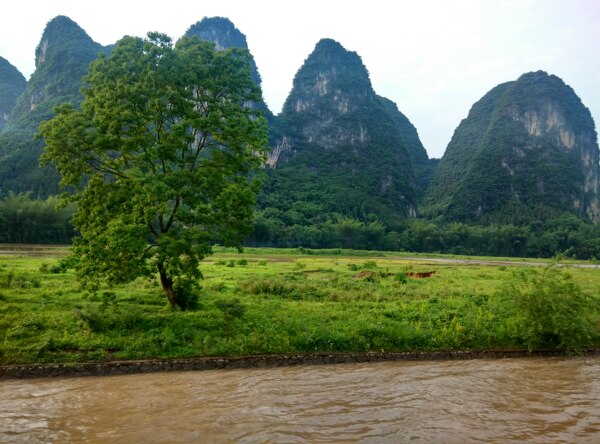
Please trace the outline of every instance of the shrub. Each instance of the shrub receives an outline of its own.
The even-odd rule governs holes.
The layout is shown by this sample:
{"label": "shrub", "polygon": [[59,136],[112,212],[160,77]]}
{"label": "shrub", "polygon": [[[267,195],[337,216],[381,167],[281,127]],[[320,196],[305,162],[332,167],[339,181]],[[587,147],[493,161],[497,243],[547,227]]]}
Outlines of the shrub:
{"label": "shrub", "polygon": [[515,318],[515,336],[523,340],[525,345],[530,349],[548,347],[572,350],[579,349],[591,343],[593,337],[597,335],[596,319],[593,301],[572,278],[570,274],[553,265],[542,270],[526,270],[513,273],[511,280],[504,285],[501,290],[501,300],[509,305],[509,312],[512,308]]}
{"label": "shrub", "polygon": [[194,280],[186,278],[180,278],[175,283],[173,288],[178,306],[183,310],[193,310],[198,307],[199,295],[198,293],[199,289],[198,284]]}
{"label": "shrub", "polygon": [[371,261],[365,261],[362,266],[363,269],[375,269],[379,266],[377,266],[377,262],[373,260],[369,260]]}
{"label": "shrub", "polygon": [[235,319],[239,319],[243,318],[246,312],[246,307],[239,299],[235,298],[230,300],[222,299],[215,301],[215,306],[222,312],[226,329],[228,334],[231,334],[232,328],[233,323]]}

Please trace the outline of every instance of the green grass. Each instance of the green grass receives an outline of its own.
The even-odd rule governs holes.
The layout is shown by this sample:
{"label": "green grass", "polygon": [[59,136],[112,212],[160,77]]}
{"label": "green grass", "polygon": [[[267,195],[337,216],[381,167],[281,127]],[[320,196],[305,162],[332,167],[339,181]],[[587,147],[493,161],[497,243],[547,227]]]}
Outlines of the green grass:
{"label": "green grass", "polygon": [[[227,249],[220,249],[203,263],[202,295],[197,311],[171,312],[157,282],[141,279],[86,299],[80,292],[72,270],[61,271],[57,265],[66,251],[62,249],[59,254],[40,255],[27,252],[0,255],[0,364],[232,355],[247,355],[268,353],[390,351],[552,347],[575,349],[600,346],[599,321],[600,274],[597,269],[563,269],[532,267],[467,265],[410,259],[406,256],[391,253],[329,250],[323,251],[260,249],[247,249],[243,254]],[[430,278],[410,278],[410,272],[436,272]],[[543,288],[538,292],[531,285]]]}

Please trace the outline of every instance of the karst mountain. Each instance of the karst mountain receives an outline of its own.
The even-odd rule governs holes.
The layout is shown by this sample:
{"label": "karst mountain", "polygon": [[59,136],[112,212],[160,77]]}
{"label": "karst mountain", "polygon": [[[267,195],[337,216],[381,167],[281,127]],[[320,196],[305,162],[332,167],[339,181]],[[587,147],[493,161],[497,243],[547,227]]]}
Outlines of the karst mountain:
{"label": "karst mountain", "polygon": [[[600,219],[599,182],[599,154],[597,135],[591,114],[570,86],[558,77],[541,71],[523,74],[519,79],[498,85],[473,105],[467,117],[459,124],[441,160],[429,159],[415,128],[394,102],[376,94],[360,55],[343,47],[342,43],[326,38],[319,40],[294,77],[292,88],[279,115],[273,115],[264,102],[253,104],[265,112],[269,125],[271,151],[265,171],[264,189],[259,199],[258,226],[253,240],[260,244],[290,228],[290,246],[296,231],[317,238],[324,224],[378,224],[400,230],[403,222],[419,216],[443,223],[456,221],[472,224],[522,224],[536,219],[546,220],[567,212],[597,223]],[[90,62],[111,49],[93,41],[81,27],[67,17],[59,16],[47,23],[35,53],[36,69],[28,82],[9,62],[0,57],[0,197],[8,193],[31,192],[35,198],[59,193],[58,178],[52,167],[39,167],[38,160],[44,141],[34,138],[40,122],[52,116],[52,108],[65,101],[80,105],[82,80]],[[218,50],[237,47],[249,50],[245,35],[226,17],[205,18],[190,26],[185,35],[212,41]],[[261,86],[261,77],[254,59],[250,60],[253,80]]]}
{"label": "karst mountain", "polygon": [[58,16],[47,24],[35,52],[35,70],[8,117],[8,121],[0,137],[0,196],[10,191],[15,193],[29,191],[40,197],[59,193],[58,178],[52,167],[39,168],[38,160],[43,148],[43,140],[33,140],[40,123],[52,116],[52,109],[60,103],[69,102],[78,105],[81,101],[82,78],[87,71],[88,66],[99,54],[109,50],[91,39],[83,29],[70,19],[64,16]]}
{"label": "karst mountain", "polygon": [[585,219],[600,220],[599,187],[599,152],[595,127],[591,114],[574,91],[559,78],[542,71],[525,73],[516,80],[499,85],[474,104],[468,115],[457,128],[440,163],[436,176],[426,199],[426,207],[430,216],[441,216],[447,219],[472,223],[519,223],[525,220],[543,219],[565,212],[572,212]]}

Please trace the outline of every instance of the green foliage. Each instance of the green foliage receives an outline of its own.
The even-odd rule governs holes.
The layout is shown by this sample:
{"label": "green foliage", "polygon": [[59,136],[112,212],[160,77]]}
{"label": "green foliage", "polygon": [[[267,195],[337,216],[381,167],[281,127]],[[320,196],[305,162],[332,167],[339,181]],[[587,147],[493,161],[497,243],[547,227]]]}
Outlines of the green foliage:
{"label": "green foliage", "polygon": [[535,270],[524,270],[513,274],[512,278],[500,290],[501,299],[514,310],[515,336],[522,339],[524,343],[529,349],[542,348],[562,348],[572,350],[591,345],[598,334],[598,319],[593,314],[596,301],[583,291],[580,285],[573,279],[572,275],[554,266],[550,266],[541,271]]}
{"label": "green foliage", "polygon": [[197,282],[191,279],[181,278],[176,281],[174,286],[174,290],[176,301],[176,305],[183,310],[192,310],[198,308],[199,298],[199,292],[200,290]]}
{"label": "green foliage", "polygon": [[223,314],[225,318],[230,320],[236,319],[240,319],[244,317],[246,311],[246,307],[241,303],[239,299],[235,298],[230,300],[222,299],[215,301],[215,305]]}
{"label": "green foliage", "polygon": [[104,284],[113,285],[130,281],[140,276],[149,276],[158,271],[165,294],[173,307],[189,308],[194,305],[190,283],[200,279],[199,262],[210,252],[212,244],[239,245],[249,227],[259,183],[258,174],[267,144],[265,120],[246,103],[260,100],[260,89],[251,81],[247,51],[235,49],[215,51],[214,44],[184,37],[173,46],[171,39],[162,34],[150,33],[146,39],[126,37],[119,41],[109,57],[101,57],[92,64],[85,78],[84,100],[80,112],[68,104],[57,108],[57,116],[39,127],[47,145],[42,159],[53,163],[62,177],[61,183],[78,189],[70,199],[79,205],[73,222],[82,235],[75,240],[74,254],[78,257],[77,272],[82,283],[93,292]]}
{"label": "green foliage", "polygon": [[[279,247],[294,247],[300,245],[308,245],[312,248],[331,248],[341,245],[340,232],[351,232],[348,227],[352,227],[352,236],[347,236],[346,245],[359,249],[423,252],[428,253],[436,252],[453,254],[516,257],[552,257],[569,249],[571,257],[582,259],[590,259],[600,256],[600,227],[569,213],[559,214],[554,212],[543,219],[529,218],[526,212],[521,213],[526,218],[518,220],[518,224],[511,223],[508,217],[504,224],[476,225],[457,223],[442,224],[420,219],[407,222],[392,229],[378,222],[363,224],[357,221],[349,222],[346,218],[342,223],[343,229],[338,229],[338,225],[330,222],[315,226],[303,225],[286,226],[278,214],[271,211],[266,211],[258,214],[256,224],[261,224],[247,240],[250,245],[265,245]],[[268,236],[257,239],[258,232],[264,233],[263,229],[268,225],[271,226]],[[313,222],[304,218],[301,223],[309,224]]]}
{"label": "green foliage", "polygon": [[69,244],[75,233],[70,221],[74,211],[74,206],[60,207],[58,198],[50,197],[44,200],[32,200],[30,193],[16,195],[10,192],[5,198],[0,200],[0,243],[33,243],[56,244]]}

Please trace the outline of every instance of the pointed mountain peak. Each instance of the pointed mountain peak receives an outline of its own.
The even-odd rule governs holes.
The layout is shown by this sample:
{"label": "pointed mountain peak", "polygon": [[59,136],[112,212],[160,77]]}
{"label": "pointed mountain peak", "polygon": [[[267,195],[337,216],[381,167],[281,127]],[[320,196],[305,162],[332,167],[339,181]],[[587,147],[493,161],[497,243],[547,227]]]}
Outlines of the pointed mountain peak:
{"label": "pointed mountain peak", "polygon": [[[320,64],[329,65],[333,68],[334,72],[351,72],[356,75],[363,77],[369,82],[367,69],[362,62],[361,58],[356,52],[347,50],[338,42],[332,39],[324,38],[317,43],[314,49],[305,62],[305,65]],[[348,70],[343,69],[347,66]]]}
{"label": "pointed mountain peak", "polygon": [[[202,20],[195,23],[186,31],[185,36],[190,37],[196,37],[202,40],[209,41],[215,44],[215,48],[219,51],[230,48],[241,48],[249,51],[250,55],[250,65],[252,78],[256,85],[260,86],[262,82],[256,63],[248,48],[246,37],[242,32],[238,30],[235,26],[228,18],[222,17],[211,17],[213,18],[204,17]],[[273,118],[272,114],[264,102],[258,106],[266,112],[267,119]]]}
{"label": "pointed mountain peak", "polygon": [[354,52],[348,51],[342,46],[342,44],[335,40],[330,38],[323,38],[317,43],[313,52],[313,56],[315,54],[323,55],[327,54],[331,56],[342,56],[352,54],[356,56],[358,55]]}
{"label": "pointed mountain peak", "polygon": [[188,29],[185,35],[189,37],[195,37],[215,43],[216,49],[221,50],[232,47],[248,49],[248,47],[245,35],[237,29],[233,23],[228,18],[220,17],[204,17],[201,21],[197,22]]}
{"label": "pointed mountain peak", "polygon": [[357,52],[347,51],[340,43],[331,39],[322,39],[316,45],[314,50],[307,58],[295,77],[293,83],[293,88],[284,105],[283,109],[289,112],[293,110],[297,112],[312,110],[318,102],[323,106],[327,101],[331,109],[343,114],[357,107],[366,100],[372,100],[375,96],[369,77],[368,71]]}
{"label": "pointed mountain peak", "polygon": [[74,43],[87,45],[91,44],[96,45],[90,37],[79,25],[69,18],[65,16],[57,16],[48,22],[42,35],[40,42],[37,47],[35,52],[36,68],[38,68],[48,60],[49,52],[53,50],[61,51],[67,48]]}
{"label": "pointed mountain peak", "polygon": [[558,77],[542,71],[524,73],[516,80],[499,85],[491,90],[473,106],[468,116],[457,128],[446,150],[428,197],[432,215],[445,214],[446,219],[466,222],[511,223],[515,220],[528,222],[568,211],[600,222],[600,170],[598,160],[600,155],[594,123],[591,114],[571,87]]}
{"label": "pointed mountain peak", "polygon": [[49,117],[52,109],[56,104],[69,101],[77,105],[81,99],[80,90],[82,83],[82,78],[91,62],[97,58],[100,53],[108,51],[101,45],[93,41],[85,31],[69,18],[64,16],[58,16],[47,23],[35,52],[36,60],[36,69],[29,80],[26,90],[19,98],[16,105],[13,109],[5,131],[27,127],[28,131],[36,129],[40,121]]}
{"label": "pointed mountain peak", "polygon": [[542,70],[537,70],[539,71],[524,73],[515,81],[519,82],[534,83],[538,82],[551,81],[559,81],[560,83],[564,83],[560,78],[554,75],[549,74]]}

